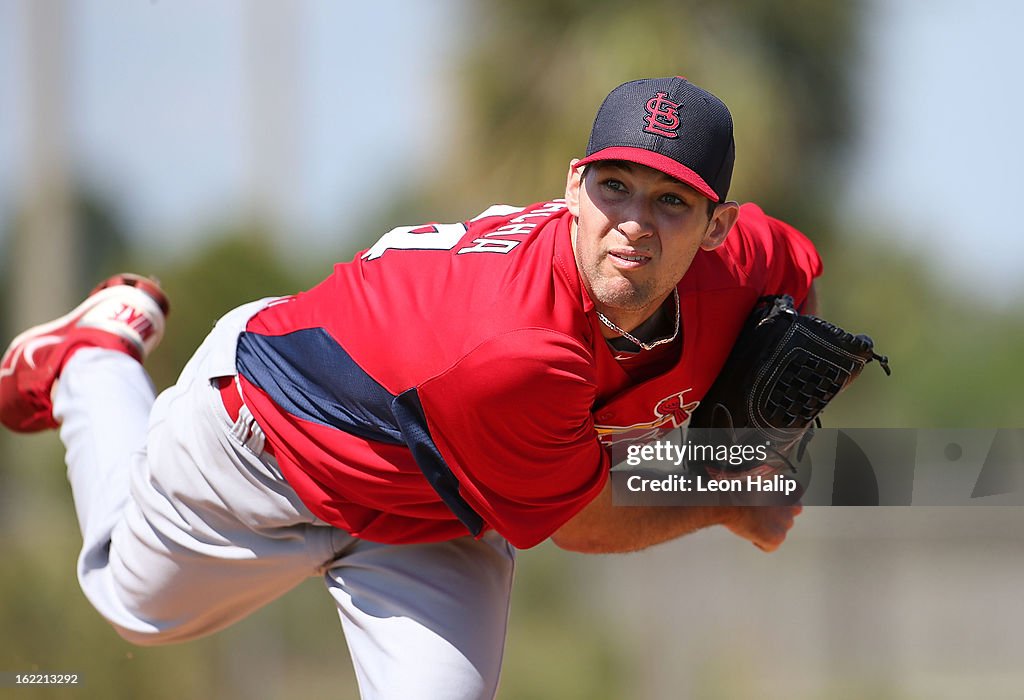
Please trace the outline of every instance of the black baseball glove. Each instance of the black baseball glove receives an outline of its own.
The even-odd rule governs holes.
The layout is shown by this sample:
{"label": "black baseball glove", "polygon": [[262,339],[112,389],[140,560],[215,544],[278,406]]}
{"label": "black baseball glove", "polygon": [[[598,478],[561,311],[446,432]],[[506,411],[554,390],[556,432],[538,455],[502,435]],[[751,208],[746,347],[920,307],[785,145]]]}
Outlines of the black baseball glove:
{"label": "black baseball glove", "polygon": [[873,342],[867,335],[853,335],[815,316],[802,315],[795,309],[792,298],[788,295],[763,297],[749,316],[716,380],[691,416],[688,437],[691,441],[714,447],[688,465],[692,473],[720,477],[743,473],[796,472],[790,459],[795,448],[799,460],[822,411],[831,400],[856,379],[865,365],[875,359],[889,375],[888,358],[874,353]]}

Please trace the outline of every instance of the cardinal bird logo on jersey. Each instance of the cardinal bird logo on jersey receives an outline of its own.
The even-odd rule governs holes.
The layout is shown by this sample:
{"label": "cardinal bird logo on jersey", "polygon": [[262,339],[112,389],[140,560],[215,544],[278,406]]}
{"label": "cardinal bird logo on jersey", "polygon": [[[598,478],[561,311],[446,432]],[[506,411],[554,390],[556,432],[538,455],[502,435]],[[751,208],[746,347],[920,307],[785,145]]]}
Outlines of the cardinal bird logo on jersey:
{"label": "cardinal bird logo on jersey", "polygon": [[653,409],[654,420],[625,426],[594,425],[601,443],[607,447],[623,444],[648,442],[655,439],[671,430],[684,425],[689,421],[689,417],[699,404],[699,401],[685,402],[684,395],[692,389],[686,389],[659,401]]}
{"label": "cardinal bird logo on jersey", "polygon": [[646,104],[647,115],[646,120],[647,126],[643,131],[668,138],[678,138],[677,130],[679,126],[680,120],[677,111],[681,104],[668,100],[666,92],[658,92],[655,97],[648,100]]}

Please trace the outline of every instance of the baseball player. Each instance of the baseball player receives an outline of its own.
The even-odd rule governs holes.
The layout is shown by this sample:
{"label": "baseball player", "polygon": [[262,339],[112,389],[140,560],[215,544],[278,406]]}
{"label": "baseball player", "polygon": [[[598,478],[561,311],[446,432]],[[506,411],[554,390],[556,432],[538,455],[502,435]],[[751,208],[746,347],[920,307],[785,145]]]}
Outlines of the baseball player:
{"label": "baseball player", "polygon": [[822,266],[806,237],[755,207],[726,200],[735,156],[731,115],[720,99],[680,77],[631,81],[612,90],[597,113],[585,158],[570,162],[564,198],[517,208],[496,205],[467,221],[396,228],[306,293],[251,302],[223,316],[172,386],[156,397],[141,363],[162,338],[169,301],[154,279],[122,274],[105,281],[75,311],[14,338],[0,365],[0,419],[12,429],[29,432],[59,427],[83,539],[77,574],[87,598],[124,638],[143,645],[191,640],[229,625],[313,575],[322,577],[339,612],[364,698],[491,699],[497,690],[515,553],[550,538],[560,547],[588,553],[636,550],[718,523],[767,551],[780,546],[800,507],[613,508],[609,483],[611,445],[650,439],[686,423],[724,361],[745,318],[760,295],[786,293],[805,304]]}

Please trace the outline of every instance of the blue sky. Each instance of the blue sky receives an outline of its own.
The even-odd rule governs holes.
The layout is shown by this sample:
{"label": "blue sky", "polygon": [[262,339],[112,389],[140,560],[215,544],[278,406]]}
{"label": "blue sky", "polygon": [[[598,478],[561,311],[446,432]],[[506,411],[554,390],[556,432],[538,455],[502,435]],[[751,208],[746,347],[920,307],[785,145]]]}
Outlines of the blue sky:
{"label": "blue sky", "polygon": [[[71,142],[75,169],[117,202],[132,229],[150,243],[186,245],[210,222],[243,205],[252,186],[251,148],[254,110],[294,121],[275,174],[266,185],[277,184],[274,203],[291,230],[316,242],[336,230],[346,207],[365,207],[364,198],[384,195],[380,182],[387,171],[426,163],[435,142],[423,135],[442,130],[444,90],[435,76],[451,50],[453,3],[399,0],[385,4],[304,0],[300,2],[247,4],[237,0],[165,0],[128,3],[118,0],[82,0],[69,5],[68,50]],[[27,127],[26,36],[27,0],[0,0],[0,217],[23,187]],[[264,56],[262,86],[271,93],[270,103],[252,103],[245,63],[250,27],[255,23],[265,44],[275,46],[285,58]],[[386,144],[362,138],[361,127],[369,120],[390,119],[402,103],[418,103],[428,122],[395,124]],[[272,70],[279,65],[299,76],[275,80]]]}
{"label": "blue sky", "polygon": [[[442,146],[449,102],[438,76],[458,39],[460,2],[400,0],[382,4],[307,0],[285,4],[185,0],[126,3],[114,0],[82,0],[69,5],[70,133],[75,168],[117,201],[129,224],[146,242],[173,250],[189,245],[207,224],[242,206],[254,188],[273,193],[273,205],[295,239],[321,246],[341,228],[347,210],[369,211],[373,198],[387,197],[387,174],[429,165],[433,150]],[[1007,216],[1024,181],[1016,166],[1024,153],[1018,68],[1024,65],[1024,46],[1017,35],[1024,24],[1024,4],[1009,0],[870,0],[860,76],[860,132],[848,172],[847,191],[837,207],[870,236],[878,229],[901,231],[898,240],[878,238],[880,254],[892,245],[917,251],[952,283],[982,295],[1023,295],[1024,239],[1019,222]],[[23,187],[27,135],[24,22],[29,0],[0,0],[0,218]],[[250,161],[255,113],[295,124],[269,177],[254,183],[249,173],[266,171]],[[253,103],[244,62],[251,26],[288,59],[264,55],[263,85],[270,88],[270,102]],[[395,119],[395,106],[416,103],[429,121],[413,125]],[[363,138],[365,123],[394,120],[387,142]],[[301,78],[276,81],[272,68],[281,65]]]}
{"label": "blue sky", "polygon": [[1024,223],[1013,215],[1024,181],[1021,164],[1024,159],[1024,95],[1020,71],[1024,68],[1024,3],[1013,0],[872,0],[867,28],[863,70],[860,77],[861,133],[849,174],[844,211],[870,235],[875,228],[898,229],[900,241],[878,240],[881,255],[889,244],[918,252],[952,283],[981,297],[1024,294]]}

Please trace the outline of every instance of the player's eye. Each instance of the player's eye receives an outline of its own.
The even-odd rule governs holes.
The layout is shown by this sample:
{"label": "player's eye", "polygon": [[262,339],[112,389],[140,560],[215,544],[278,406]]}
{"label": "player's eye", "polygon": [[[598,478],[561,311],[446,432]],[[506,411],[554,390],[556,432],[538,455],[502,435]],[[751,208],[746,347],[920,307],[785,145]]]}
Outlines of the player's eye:
{"label": "player's eye", "polygon": [[626,186],[620,181],[613,178],[609,178],[602,181],[601,185],[603,188],[617,192],[626,192]]}
{"label": "player's eye", "polygon": [[667,193],[660,197],[661,201],[672,206],[687,206],[687,202],[680,197],[674,194]]}

